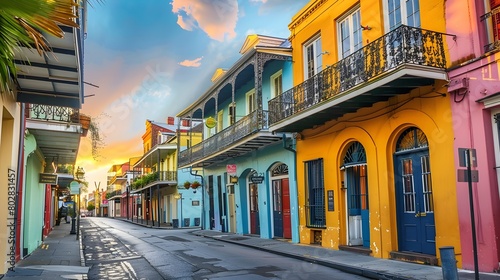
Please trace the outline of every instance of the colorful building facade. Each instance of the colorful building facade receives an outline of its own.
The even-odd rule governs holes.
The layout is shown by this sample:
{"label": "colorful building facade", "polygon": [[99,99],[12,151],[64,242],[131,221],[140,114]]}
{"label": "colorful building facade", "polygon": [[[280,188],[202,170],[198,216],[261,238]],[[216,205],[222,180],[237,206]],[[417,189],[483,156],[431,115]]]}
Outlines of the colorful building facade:
{"label": "colorful building facade", "polygon": [[[175,227],[183,227],[200,226],[202,205],[201,200],[202,192],[198,190],[198,186],[193,186],[192,182],[196,181],[196,177],[190,173],[177,171],[177,159],[178,151],[186,148],[188,144],[187,137],[181,140],[177,137],[178,133],[184,133],[191,129],[182,122],[176,123],[175,118],[169,117],[166,124],[148,120],[146,122],[146,131],[143,136],[144,155],[131,166],[134,177],[130,185],[129,200],[132,196],[132,211],[137,215],[128,218],[134,219],[138,222],[149,224],[153,226],[160,226],[160,224],[169,224]],[[200,138],[194,138],[194,144]],[[184,186],[184,182],[189,182],[189,185]]]}
{"label": "colorful building facade", "polygon": [[440,247],[453,245],[460,267],[462,259],[461,237],[459,224],[456,176],[454,165],[454,133],[451,117],[450,97],[447,93],[448,42],[451,38],[446,34],[444,1],[344,1],[314,0],[296,14],[289,25],[294,62],[294,86],[270,101],[270,130],[276,133],[296,132],[297,150],[297,175],[300,243],[319,244],[324,247],[360,252],[380,258],[411,259],[430,264],[438,264],[440,260]]}
{"label": "colorful building facade", "polygon": [[283,89],[292,86],[292,66],[290,45],[286,39],[260,35],[248,35],[240,51],[242,57],[227,70],[217,69],[212,78],[213,85],[192,104],[177,115],[182,120],[201,119],[204,125],[202,142],[182,151],[179,156],[179,169],[192,170],[203,170],[203,183],[205,188],[203,200],[203,228],[227,232],[259,235],[263,238],[287,238],[295,242],[299,241],[295,176],[295,142],[289,133],[272,134],[268,130],[268,120],[271,113],[266,101],[281,93]]}
{"label": "colorful building facade", "polygon": [[[478,172],[478,180],[472,181],[472,201],[474,206],[478,267],[480,271],[489,272],[500,271],[500,198],[499,186],[500,146],[499,138],[500,122],[500,80],[499,57],[500,36],[498,23],[500,18],[500,1],[446,1],[446,27],[447,33],[456,35],[456,39],[449,44],[451,63],[448,88],[452,113],[450,115],[455,133],[454,151],[455,159],[453,169],[465,169],[458,152],[459,148],[474,149],[476,165],[471,168]],[[470,199],[468,182],[457,182],[458,213],[460,224],[463,268],[474,270],[474,253],[470,207]]]}

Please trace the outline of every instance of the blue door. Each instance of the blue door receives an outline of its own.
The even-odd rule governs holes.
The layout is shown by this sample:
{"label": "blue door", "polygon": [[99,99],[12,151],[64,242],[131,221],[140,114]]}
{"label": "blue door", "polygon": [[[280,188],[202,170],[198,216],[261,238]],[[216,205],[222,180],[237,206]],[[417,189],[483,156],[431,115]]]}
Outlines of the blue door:
{"label": "blue door", "polygon": [[348,148],[345,155],[342,167],[345,171],[345,182],[347,190],[347,207],[348,219],[347,223],[348,233],[348,246],[361,246],[369,248],[370,246],[370,229],[369,216],[368,189],[366,154],[362,145],[358,142],[353,142]]}
{"label": "blue door", "polygon": [[412,252],[432,255],[436,255],[434,209],[432,195],[432,182],[431,177],[429,152],[427,148],[427,141],[424,137],[420,130],[416,129],[411,132],[413,140],[415,140],[414,136],[420,137],[420,140],[425,140],[412,149],[402,149],[400,153],[396,152],[395,160],[396,184],[396,199],[398,226],[398,239],[399,251],[408,251]]}

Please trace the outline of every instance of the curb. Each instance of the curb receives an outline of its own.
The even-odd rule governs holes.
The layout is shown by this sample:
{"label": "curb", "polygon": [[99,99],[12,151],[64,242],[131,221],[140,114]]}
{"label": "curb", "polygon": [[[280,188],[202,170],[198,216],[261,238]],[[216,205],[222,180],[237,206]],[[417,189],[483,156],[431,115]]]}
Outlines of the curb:
{"label": "curb", "polygon": [[343,264],[339,263],[323,261],[318,259],[313,258],[295,254],[279,251],[269,249],[254,245],[247,244],[243,244],[238,242],[233,241],[205,235],[196,233],[191,233],[198,236],[199,236],[237,245],[255,249],[263,251],[270,253],[292,258],[313,263],[323,266],[333,268],[347,273],[361,276],[373,279],[388,280],[408,280],[413,278],[396,275],[391,273],[378,271],[370,269],[366,269]]}

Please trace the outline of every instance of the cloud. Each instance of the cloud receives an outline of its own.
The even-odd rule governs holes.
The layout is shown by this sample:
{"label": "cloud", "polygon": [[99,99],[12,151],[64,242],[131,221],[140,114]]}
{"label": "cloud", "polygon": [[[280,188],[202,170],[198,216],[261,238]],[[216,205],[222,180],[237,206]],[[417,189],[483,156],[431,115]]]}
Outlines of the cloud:
{"label": "cloud", "polygon": [[172,12],[178,16],[177,24],[182,28],[186,30],[191,31],[198,28],[205,32],[210,38],[221,42],[227,39],[233,39],[236,35],[235,29],[238,18],[238,4],[237,0],[221,0],[217,1],[205,0],[174,0],[171,2],[172,8]]}
{"label": "cloud", "polygon": [[179,62],[179,65],[187,67],[200,67],[201,65],[201,61],[203,58],[204,57],[200,57],[193,60],[185,60],[181,62]]}

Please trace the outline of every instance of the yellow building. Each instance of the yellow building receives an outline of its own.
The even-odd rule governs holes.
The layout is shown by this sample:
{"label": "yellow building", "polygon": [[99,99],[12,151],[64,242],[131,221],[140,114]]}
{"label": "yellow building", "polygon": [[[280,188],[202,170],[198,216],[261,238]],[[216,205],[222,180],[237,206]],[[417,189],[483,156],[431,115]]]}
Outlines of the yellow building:
{"label": "yellow building", "polygon": [[454,166],[453,134],[449,96],[446,89],[447,77],[445,70],[447,66],[446,40],[452,37],[445,36],[444,1],[394,0],[374,1],[370,0],[356,1],[317,0],[309,2],[289,23],[294,64],[294,87],[269,101],[269,107],[274,111],[270,120],[270,130],[277,132],[297,132],[297,179],[299,199],[300,242],[307,244],[317,243],[329,248],[355,251],[381,258],[394,258],[435,264],[439,264],[439,247],[453,246],[461,266],[461,253],[456,191],[456,172]]}

